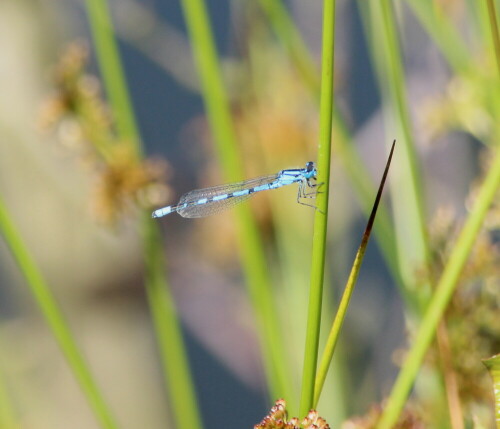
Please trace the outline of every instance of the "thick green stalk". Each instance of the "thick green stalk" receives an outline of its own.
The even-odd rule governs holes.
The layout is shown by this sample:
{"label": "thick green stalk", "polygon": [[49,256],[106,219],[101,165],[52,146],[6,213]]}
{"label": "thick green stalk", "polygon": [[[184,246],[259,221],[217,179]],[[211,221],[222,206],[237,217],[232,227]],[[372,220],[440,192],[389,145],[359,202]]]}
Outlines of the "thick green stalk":
{"label": "thick green stalk", "polygon": [[[202,427],[200,414],[197,405],[194,385],[187,365],[188,361],[180,327],[174,310],[164,267],[165,260],[161,244],[161,234],[148,213],[144,213],[141,226],[146,268],[145,287],[157,337],[165,380],[172,403],[172,409],[178,428],[195,429]],[[117,123],[117,127],[121,138],[132,144],[138,156],[142,153],[141,141],[127,89],[126,82],[106,0],[87,0],[86,4],[94,42],[97,50],[100,68]]]}
{"label": "thick green stalk", "polygon": [[325,0],[323,4],[323,30],[322,53],[321,93],[320,104],[320,130],[318,154],[318,181],[321,185],[316,201],[317,207],[314,226],[312,255],[311,278],[305,348],[300,409],[300,415],[305,416],[312,406],[314,398],[314,388],[317,366],[323,288],[328,212],[329,189],[331,154],[332,120],[334,97],[334,58],[335,36],[335,0]]}
{"label": "thick green stalk", "polygon": [[389,429],[394,426],[403,407],[421,365],[426,352],[433,339],[439,323],[457,284],[460,275],[483,222],[486,214],[500,186],[500,151],[497,151],[493,164],[480,190],[473,208],[461,232],[448,260],[418,331],[413,345],[399,374],[388,400],[377,429]]}
{"label": "thick green stalk", "polygon": [[117,427],[113,417],[100,392],[79,350],[67,324],[49,288],[24,244],[11,219],[3,202],[0,199],[0,231],[29,287],[32,294],[66,359],[101,426],[110,429]]}
{"label": "thick green stalk", "polygon": [[[236,209],[240,242],[241,258],[249,292],[257,319],[266,375],[272,396],[290,398],[293,394],[288,360],[286,354],[277,311],[275,307],[271,284],[267,271],[265,258],[259,232],[247,206],[240,206]],[[229,181],[241,180],[243,170],[237,148],[237,143],[225,89],[223,85],[220,67],[205,5],[202,0],[183,0],[182,3],[201,83],[204,100],[217,152],[225,178]]]}

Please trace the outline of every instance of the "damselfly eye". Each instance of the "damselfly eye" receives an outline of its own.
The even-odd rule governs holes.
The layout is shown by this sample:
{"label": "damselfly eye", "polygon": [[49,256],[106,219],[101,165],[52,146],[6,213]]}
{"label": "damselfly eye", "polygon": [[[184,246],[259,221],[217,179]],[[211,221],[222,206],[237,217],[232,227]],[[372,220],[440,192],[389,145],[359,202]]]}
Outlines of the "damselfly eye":
{"label": "damselfly eye", "polygon": [[314,169],[314,162],[308,162],[306,165],[306,171],[309,172],[313,171]]}

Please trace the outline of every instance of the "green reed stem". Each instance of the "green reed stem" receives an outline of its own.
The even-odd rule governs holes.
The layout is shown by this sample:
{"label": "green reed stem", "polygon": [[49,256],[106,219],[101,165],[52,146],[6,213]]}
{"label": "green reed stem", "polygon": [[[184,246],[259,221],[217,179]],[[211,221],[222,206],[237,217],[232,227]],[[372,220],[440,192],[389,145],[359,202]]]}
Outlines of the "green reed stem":
{"label": "green reed stem", "polygon": [[[145,280],[145,287],[156,333],[166,385],[169,392],[176,424],[179,429],[197,429],[202,427],[200,413],[198,409],[194,385],[188,367],[188,360],[180,326],[175,312],[165,270],[165,259],[161,243],[161,234],[149,213],[144,213],[141,226],[146,267]],[[100,68],[115,115],[120,136],[134,147],[138,156],[143,153],[142,145],[129,97],[122,65],[106,0],[87,0],[86,4],[93,37],[97,52]]]}
{"label": "green reed stem", "polygon": [[100,392],[79,350],[67,324],[49,288],[24,244],[9,215],[5,204],[0,199],[0,231],[13,257],[25,279],[35,300],[50,328],[69,365],[101,426],[110,429],[117,427],[113,417]]}
{"label": "green reed stem", "polygon": [[305,416],[312,406],[314,399],[314,385],[316,376],[319,340],[321,316],[327,229],[331,153],[332,117],[334,102],[334,58],[335,36],[335,0],[324,0],[323,5],[323,30],[322,53],[321,89],[320,104],[320,131],[318,153],[318,183],[322,184],[316,199],[317,209],[315,215],[312,255],[311,278],[305,348],[300,409],[300,415]]}
{"label": "green reed stem", "polygon": [[[258,229],[247,206],[241,204],[236,210],[240,251],[244,271],[257,322],[266,374],[271,395],[275,398],[280,397],[292,398],[293,392],[288,360],[285,351],[284,340],[281,334],[280,325],[272,291],[272,287],[267,270],[265,257]],[[201,84],[203,96],[216,150],[225,178],[229,181],[241,180],[243,170],[231,117],[229,104],[223,84],[220,66],[215,47],[214,40],[205,5],[202,0],[183,0],[182,4],[193,49]]]}
{"label": "green reed stem", "polygon": [[451,253],[417,333],[416,337],[389,397],[377,429],[389,429],[394,426],[403,407],[420,367],[425,354],[434,337],[438,324],[441,319],[456,286],[460,275],[483,222],[486,214],[500,186],[500,151],[497,150],[496,156],[489,172],[478,194],[476,201]]}

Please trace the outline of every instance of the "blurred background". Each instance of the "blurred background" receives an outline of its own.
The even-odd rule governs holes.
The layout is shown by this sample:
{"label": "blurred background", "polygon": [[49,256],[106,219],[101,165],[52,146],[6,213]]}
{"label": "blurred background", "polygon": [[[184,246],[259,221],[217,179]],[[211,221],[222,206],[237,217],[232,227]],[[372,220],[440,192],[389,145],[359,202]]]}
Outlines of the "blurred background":
{"label": "blurred background", "polygon": [[[92,373],[121,428],[174,428],[170,392],[165,388],[161,360],[144,285],[145,272],[141,212],[175,203],[184,192],[226,182],[202,99],[196,66],[180,2],[153,0],[108,0],[124,72],[143,146],[140,161],[117,135],[113,112],[107,103],[84,1],[2,0],[0,4],[0,196],[21,238],[57,300]],[[429,289],[424,286],[438,276],[456,231],[464,218],[498,135],[495,69],[484,4],[465,0],[394,1],[393,12],[403,67],[407,129],[392,102],[392,77],[385,67],[378,12],[362,2],[339,0],[337,6],[335,85],[337,112],[334,133],[324,311],[324,333],[328,330],[381,177],[390,143],[410,141],[409,165],[404,143],[397,147],[374,237],[369,246],[319,410],[333,428],[352,415],[361,415],[387,395],[396,375],[408,334],[420,318]],[[157,220],[165,253],[162,258],[184,338],[201,417],[205,428],[248,428],[260,421],[276,398],[268,391],[255,307],[241,262],[241,236],[232,210],[195,221],[174,215]],[[286,46],[261,2],[207,0],[207,5],[220,59],[245,179],[270,174],[316,160],[322,13],[322,2],[287,1],[283,4],[304,44],[302,52]],[[90,428],[99,427],[4,240],[0,244],[0,379],[18,428]],[[296,204],[296,186],[253,196],[250,206],[256,222],[271,301],[290,390],[289,405],[297,411],[300,388],[310,270],[313,209]],[[475,272],[469,278],[468,299],[485,286],[493,296],[485,305],[489,312],[499,308],[495,240],[485,237]],[[436,409],[443,405],[439,377],[422,377],[422,385]],[[481,414],[490,423],[489,394],[485,403],[473,396],[473,412],[464,404],[466,420]],[[490,332],[485,348],[477,347],[484,359],[499,344],[498,332]],[[426,427],[446,427],[442,414]],[[414,167],[416,188],[406,180]],[[496,231],[496,217],[492,213],[489,232]],[[439,366],[429,357],[429,374]],[[481,372],[481,362],[473,360],[473,370]]]}

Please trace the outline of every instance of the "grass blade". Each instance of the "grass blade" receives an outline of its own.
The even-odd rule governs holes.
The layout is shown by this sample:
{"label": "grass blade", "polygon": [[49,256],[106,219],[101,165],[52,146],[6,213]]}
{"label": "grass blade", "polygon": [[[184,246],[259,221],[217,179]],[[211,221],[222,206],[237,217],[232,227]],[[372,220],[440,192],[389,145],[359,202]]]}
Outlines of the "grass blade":
{"label": "grass blade", "polygon": [[382,194],[390,166],[395,145],[395,140],[392,145],[380,185],[376,197],[370,216],[359,247],[342,297],[340,302],[338,311],[336,315],[325,347],[316,378],[313,407],[316,408],[320,396],[340,333],[347,310],[359,273],[364,256],[372,230],[375,218]]}
{"label": "grass blade", "polygon": [[32,294],[51,330],[69,365],[101,426],[110,429],[117,427],[111,413],[102,396],[79,350],[67,324],[49,288],[31,257],[13,223],[2,200],[0,200],[0,231],[29,287]]}

